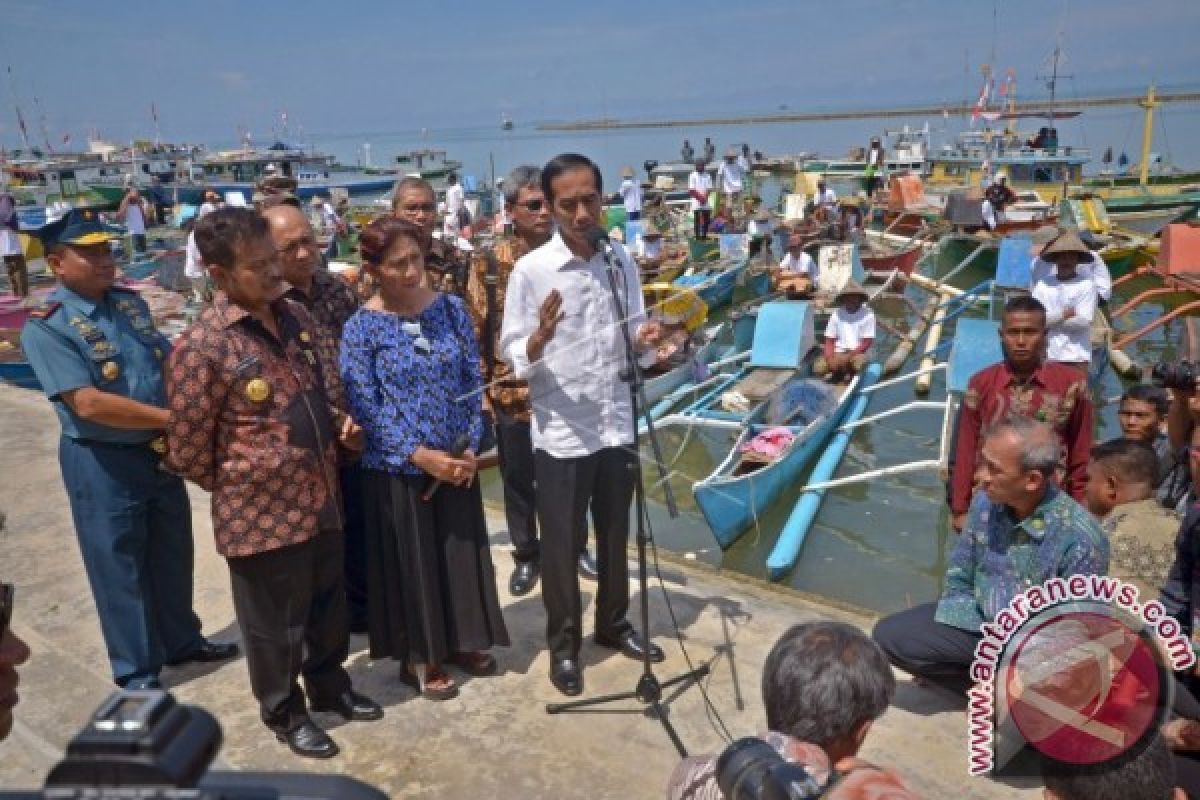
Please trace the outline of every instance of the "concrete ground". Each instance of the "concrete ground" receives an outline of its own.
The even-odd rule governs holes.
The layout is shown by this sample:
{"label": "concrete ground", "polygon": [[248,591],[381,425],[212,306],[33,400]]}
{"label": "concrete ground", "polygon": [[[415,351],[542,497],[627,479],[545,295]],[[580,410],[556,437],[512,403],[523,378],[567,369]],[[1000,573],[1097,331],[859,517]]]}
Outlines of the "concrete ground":
{"label": "concrete ground", "polygon": [[[344,723],[336,717],[316,715],[342,747],[343,754],[325,763],[296,759],[260,725],[242,659],[211,668],[170,669],[163,678],[182,702],[202,705],[217,716],[226,737],[217,766],[242,770],[292,770],[343,773],[370,782],[398,798],[659,798],[678,757],[662,728],[633,701],[604,707],[604,713],[547,716],[543,705],[564,699],[549,684],[540,595],[510,598],[505,591],[511,562],[501,524],[492,543],[499,587],[513,646],[499,651],[500,676],[466,681],[458,698],[441,704],[425,701],[398,681],[396,665],[369,661],[364,637],[354,637],[348,667],[358,688],[385,705],[386,717],[376,723]],[[90,594],[78,552],[56,458],[59,428],[49,404],[38,394],[0,386],[0,509],[7,513],[8,530],[0,536],[0,578],[18,586],[14,629],[32,646],[33,658],[24,668],[14,733],[0,745],[0,788],[37,787],[70,738],[113,688]],[[714,708],[735,737],[761,730],[760,667],[776,637],[792,623],[829,616],[869,628],[870,618],[824,605],[794,593],[672,560],[662,566],[667,591],[692,664],[712,663],[712,675],[703,682]],[[1035,790],[967,776],[963,705],[945,693],[917,688],[901,675],[895,705],[872,729],[862,757],[897,768],[915,790],[928,797],[1037,797]],[[220,640],[238,638],[225,565],[213,548],[207,495],[193,488],[196,553],[195,605],[208,634]],[[723,745],[700,691],[694,688],[666,693],[671,719],[691,753],[713,752]],[[632,689],[641,671],[637,663],[584,643],[585,696]],[[674,641],[662,591],[652,582],[651,629],[669,657],[655,672],[664,679],[689,668],[679,644]],[[586,628],[592,585],[584,581]]]}

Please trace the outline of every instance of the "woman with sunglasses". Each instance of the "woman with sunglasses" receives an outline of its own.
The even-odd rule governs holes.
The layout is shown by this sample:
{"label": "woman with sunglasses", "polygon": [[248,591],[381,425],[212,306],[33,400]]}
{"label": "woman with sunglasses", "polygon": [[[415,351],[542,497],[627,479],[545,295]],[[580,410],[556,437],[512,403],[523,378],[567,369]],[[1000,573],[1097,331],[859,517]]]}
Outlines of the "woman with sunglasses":
{"label": "woman with sunglasses", "polygon": [[421,228],[390,215],[373,221],[360,235],[361,261],[379,289],[345,325],[341,351],[341,368],[350,408],[367,436],[363,457],[368,576],[368,632],[371,658],[392,657],[402,662],[401,678],[430,699],[447,699],[457,694],[456,682],[443,667],[449,663],[476,677],[495,673],[497,664],[488,649],[509,643],[496,592],[475,458],[482,432],[480,359],[471,320],[460,298],[428,289]]}

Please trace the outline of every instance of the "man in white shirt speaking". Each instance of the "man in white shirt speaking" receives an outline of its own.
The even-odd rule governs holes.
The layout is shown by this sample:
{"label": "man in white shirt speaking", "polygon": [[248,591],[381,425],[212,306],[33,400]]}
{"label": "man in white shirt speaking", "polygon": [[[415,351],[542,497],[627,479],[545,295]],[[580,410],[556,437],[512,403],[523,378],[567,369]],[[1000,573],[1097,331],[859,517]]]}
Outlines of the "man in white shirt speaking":
{"label": "man in white shirt speaking", "polygon": [[579,154],[560,154],[542,169],[542,187],[558,228],[550,241],[519,259],[509,281],[501,336],[501,351],[519,379],[528,380],[532,410],[538,521],[542,533],[542,576],[552,683],[564,694],[577,695],[584,689],[579,659],[582,630],[576,559],[586,537],[589,505],[593,516],[599,569],[594,642],[640,660],[648,647],[654,661],[662,661],[662,651],[637,633],[626,619],[629,601],[627,547],[637,454],[629,384],[624,380],[626,356],[622,324],[641,350],[658,337],[660,324],[646,320],[637,267],[620,243],[611,244],[613,273],[627,318],[621,320],[615,311],[605,257],[593,244],[602,209],[602,177],[594,162]]}
{"label": "man in white shirt speaking", "polygon": [[1091,361],[1091,328],[1097,305],[1097,292],[1093,279],[1080,273],[1078,267],[1093,260],[1093,254],[1074,233],[1066,232],[1044,247],[1039,258],[1056,266],[1055,273],[1045,275],[1033,286],[1032,295],[1042,303],[1046,310],[1047,324],[1047,359],[1075,367],[1086,375]]}

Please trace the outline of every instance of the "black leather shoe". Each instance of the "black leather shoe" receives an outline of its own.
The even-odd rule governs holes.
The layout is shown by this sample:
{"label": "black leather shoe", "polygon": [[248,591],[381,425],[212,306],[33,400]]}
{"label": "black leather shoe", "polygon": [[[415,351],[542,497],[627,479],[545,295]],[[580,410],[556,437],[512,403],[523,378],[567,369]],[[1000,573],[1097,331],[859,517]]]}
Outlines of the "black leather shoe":
{"label": "black leather shoe", "polygon": [[541,571],[537,561],[516,562],[509,584],[510,595],[521,596],[528,594],[536,585]]}
{"label": "black leather shoe", "polygon": [[594,636],[595,643],[600,646],[621,651],[626,656],[632,659],[640,661],[644,658],[647,646],[650,654],[650,660],[655,663],[663,662],[665,655],[661,648],[651,642],[647,645],[646,641],[635,631],[630,630],[615,639],[598,634]]}
{"label": "black leather shoe", "polygon": [[338,754],[339,748],[331,738],[310,719],[288,733],[276,732],[278,740],[286,743],[291,751],[298,756],[308,758],[323,759],[330,758]]}
{"label": "black leather shoe", "polygon": [[382,719],[384,715],[382,708],[371,699],[351,689],[349,689],[331,701],[322,703],[312,702],[311,707],[313,711],[324,712],[333,712],[338,714],[348,721],[370,721]]}
{"label": "black leather shoe", "polygon": [[576,696],[582,693],[583,687],[582,673],[576,659],[564,659],[553,663],[550,673],[550,678],[554,686],[563,694],[569,696]]}
{"label": "black leather shoe", "polygon": [[231,659],[239,655],[239,646],[234,642],[220,643],[205,640],[201,646],[187,655],[167,662],[167,666],[179,666],[190,663],[212,663]]}
{"label": "black leather shoe", "polygon": [[586,549],[580,553],[578,560],[578,572],[581,577],[593,581],[597,580],[599,576],[597,563]]}

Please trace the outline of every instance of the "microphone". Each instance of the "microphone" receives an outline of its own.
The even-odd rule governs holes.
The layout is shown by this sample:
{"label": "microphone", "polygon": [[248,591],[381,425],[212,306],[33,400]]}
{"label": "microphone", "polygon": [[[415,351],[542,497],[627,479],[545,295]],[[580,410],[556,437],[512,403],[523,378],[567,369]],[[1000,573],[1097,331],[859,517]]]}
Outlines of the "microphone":
{"label": "microphone", "polygon": [[606,231],[600,225],[592,228],[587,232],[586,237],[589,244],[593,249],[606,255],[611,249],[610,239]]}
{"label": "microphone", "polygon": [[[454,457],[460,457],[466,450],[469,444],[469,434],[463,433],[454,441],[448,453]],[[434,494],[443,483],[442,479],[435,479],[430,482],[428,487],[422,496],[422,501],[429,502]]]}

